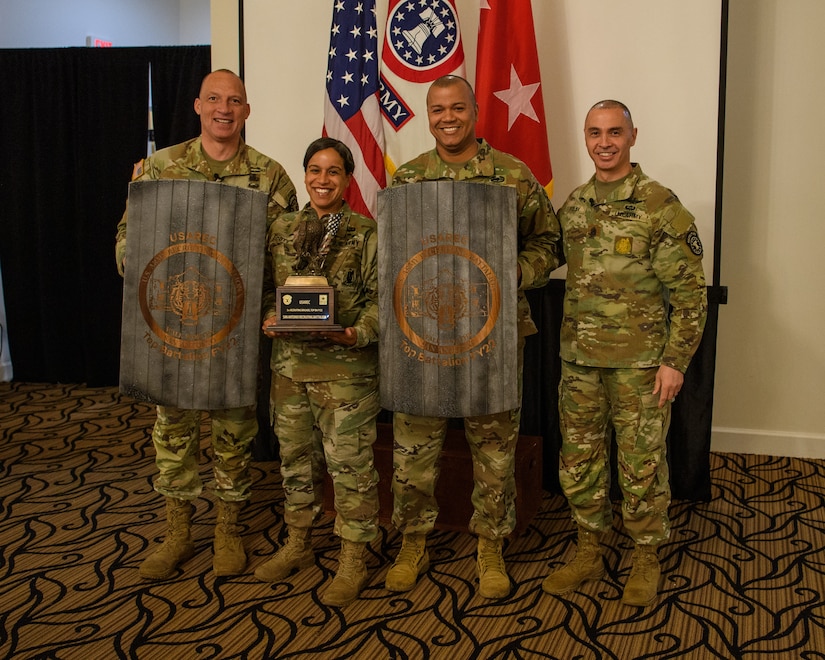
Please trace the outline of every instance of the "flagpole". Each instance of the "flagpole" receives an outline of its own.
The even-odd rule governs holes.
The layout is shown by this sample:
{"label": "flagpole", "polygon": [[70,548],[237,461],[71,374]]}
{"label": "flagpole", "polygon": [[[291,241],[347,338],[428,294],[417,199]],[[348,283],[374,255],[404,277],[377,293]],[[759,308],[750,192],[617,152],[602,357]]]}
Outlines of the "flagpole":
{"label": "flagpole", "polygon": [[244,0],[238,0],[238,48],[239,68],[238,75],[243,81],[245,78],[245,57],[244,26]]}
{"label": "flagpole", "polygon": [[[244,34],[245,30],[244,23],[244,0],[238,0],[238,75],[241,80],[245,82],[245,45]],[[242,139],[246,140],[245,129],[245,123],[241,130],[241,135]]]}
{"label": "flagpole", "polygon": [[716,197],[713,264],[712,291],[720,304],[727,304],[727,287],[720,287],[721,248],[722,230],[722,209],[723,187],[725,135],[726,93],[729,13],[729,0],[722,0],[721,9],[719,80],[717,128]]}

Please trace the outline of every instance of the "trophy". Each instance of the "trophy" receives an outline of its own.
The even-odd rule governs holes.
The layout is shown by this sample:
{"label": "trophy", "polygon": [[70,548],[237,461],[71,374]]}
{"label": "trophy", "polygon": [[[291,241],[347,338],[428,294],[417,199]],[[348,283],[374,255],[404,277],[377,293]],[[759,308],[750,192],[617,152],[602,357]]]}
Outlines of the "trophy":
{"label": "trophy", "polygon": [[295,273],[287,277],[285,284],[276,288],[276,318],[278,331],[334,331],[343,329],[334,319],[335,293],[333,288],[322,273],[325,260],[342,215],[338,213],[330,217],[330,227],[325,230],[324,223],[316,217],[310,218],[299,224],[295,234],[294,245],[298,258],[294,267]]}

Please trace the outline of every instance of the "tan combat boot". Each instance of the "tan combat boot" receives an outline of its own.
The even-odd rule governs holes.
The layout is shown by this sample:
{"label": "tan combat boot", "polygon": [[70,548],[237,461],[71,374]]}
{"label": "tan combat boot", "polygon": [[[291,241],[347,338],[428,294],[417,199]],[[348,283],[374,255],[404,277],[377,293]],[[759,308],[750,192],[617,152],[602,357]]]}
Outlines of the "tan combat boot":
{"label": "tan combat boot", "polygon": [[654,602],[657,596],[661,570],[655,546],[637,544],[632,557],[632,568],[623,593],[622,602],[627,605],[644,607]]}
{"label": "tan combat boot", "polygon": [[357,599],[366,583],[368,578],[368,573],[363,556],[366,546],[365,542],[354,542],[342,538],[338,570],[331,584],[321,595],[322,603],[333,606],[344,607]]}
{"label": "tan combat boot", "polygon": [[194,548],[191,537],[191,506],[190,501],[167,497],[166,502],[167,532],[163,544],[141,563],[139,570],[140,577],[152,580],[159,580],[171,577],[179,564],[193,556]]}
{"label": "tan combat boot", "polygon": [[216,576],[226,576],[242,574],[246,567],[247,559],[239,529],[238,520],[242,502],[229,502],[217,499],[217,519],[213,549],[213,570]]}
{"label": "tan combat boot", "polygon": [[311,546],[311,528],[301,528],[289,526],[288,531],[288,537],[286,543],[278,550],[274,556],[255,570],[255,577],[259,580],[265,582],[279,582],[291,574],[293,570],[299,570],[313,566],[315,559]]}
{"label": "tan combat boot", "polygon": [[550,574],[542,583],[542,589],[548,594],[563,594],[576,590],[584,581],[601,579],[604,574],[604,567],[598,534],[580,527],[578,531],[578,542],[576,554],[573,560],[561,568]]}
{"label": "tan combat boot", "polygon": [[411,590],[415,585],[418,577],[428,570],[430,563],[429,556],[426,546],[426,534],[404,534],[402,540],[402,545],[394,562],[387,574],[385,581],[385,588],[390,591],[401,592]]}
{"label": "tan combat boot", "polygon": [[509,595],[511,588],[510,578],[507,574],[502,554],[503,539],[490,539],[478,537],[477,568],[479,580],[479,593],[483,598],[494,599],[504,598]]}

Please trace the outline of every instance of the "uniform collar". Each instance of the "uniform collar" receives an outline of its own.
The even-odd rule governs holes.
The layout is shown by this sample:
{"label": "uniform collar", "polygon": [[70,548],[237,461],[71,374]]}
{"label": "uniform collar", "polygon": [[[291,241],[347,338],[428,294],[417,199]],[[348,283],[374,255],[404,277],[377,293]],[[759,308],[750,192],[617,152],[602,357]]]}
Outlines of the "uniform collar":
{"label": "uniform collar", "polygon": [[[187,148],[184,160],[187,167],[200,173],[208,177],[213,174],[205,157],[202,148],[202,138],[199,136],[191,141]],[[227,163],[222,176],[233,175],[246,175],[250,174],[250,170],[249,161],[247,155],[247,146],[241,137],[237,154]]]}
{"label": "uniform collar", "polygon": [[479,177],[492,177],[494,173],[494,164],[491,156],[492,148],[483,138],[478,138],[479,148],[475,156],[465,163],[461,164],[448,163],[439,156],[436,148],[430,151],[427,159],[424,176],[427,179],[433,179],[450,178],[458,180]]}
{"label": "uniform collar", "polygon": [[[605,200],[607,203],[626,200],[634,198],[634,192],[639,181],[644,175],[643,171],[638,163],[633,163],[631,173],[625,178],[624,182],[610,193]],[[596,200],[595,173],[581,191],[581,197],[586,200]]]}

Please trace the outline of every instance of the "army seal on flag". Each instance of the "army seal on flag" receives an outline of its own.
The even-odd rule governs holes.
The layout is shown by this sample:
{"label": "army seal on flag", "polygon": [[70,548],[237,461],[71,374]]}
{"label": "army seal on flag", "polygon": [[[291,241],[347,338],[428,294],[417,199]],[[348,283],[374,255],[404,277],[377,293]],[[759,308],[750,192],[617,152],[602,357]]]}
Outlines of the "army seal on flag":
{"label": "army seal on flag", "polygon": [[429,82],[454,71],[463,61],[463,56],[457,12],[453,3],[447,0],[435,0],[410,11],[410,2],[399,2],[389,9],[382,61],[397,75],[412,82]]}

